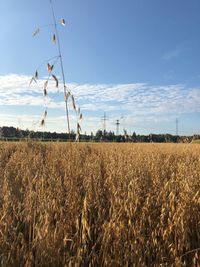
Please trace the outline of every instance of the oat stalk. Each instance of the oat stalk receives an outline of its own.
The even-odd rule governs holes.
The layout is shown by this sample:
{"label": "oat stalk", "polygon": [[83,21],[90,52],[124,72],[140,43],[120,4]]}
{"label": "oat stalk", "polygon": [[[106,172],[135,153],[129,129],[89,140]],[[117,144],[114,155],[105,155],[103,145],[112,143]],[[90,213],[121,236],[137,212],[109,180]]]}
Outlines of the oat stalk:
{"label": "oat stalk", "polygon": [[[55,14],[53,6],[52,0],[49,0],[51,7],[52,15],[54,24],[55,34],[55,38],[53,39],[57,40],[57,45],[58,51],[60,62],[62,77],[63,86],[64,96],[68,95],[67,94],[65,74],[64,72],[63,59],[61,49],[60,40],[57,26]],[[68,103],[66,97],[65,98],[65,105],[67,121],[69,137],[70,140],[70,125],[69,116]]]}

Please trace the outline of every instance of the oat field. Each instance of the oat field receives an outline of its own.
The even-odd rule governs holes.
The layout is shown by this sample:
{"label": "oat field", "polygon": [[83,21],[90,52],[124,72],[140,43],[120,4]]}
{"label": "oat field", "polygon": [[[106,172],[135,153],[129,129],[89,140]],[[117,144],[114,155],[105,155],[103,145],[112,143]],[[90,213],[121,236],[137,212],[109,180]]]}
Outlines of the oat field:
{"label": "oat field", "polygon": [[185,145],[177,144],[59,144],[24,143],[2,143],[0,145],[0,266],[90,266],[126,266],[151,266],[200,266],[200,145],[190,144]]}

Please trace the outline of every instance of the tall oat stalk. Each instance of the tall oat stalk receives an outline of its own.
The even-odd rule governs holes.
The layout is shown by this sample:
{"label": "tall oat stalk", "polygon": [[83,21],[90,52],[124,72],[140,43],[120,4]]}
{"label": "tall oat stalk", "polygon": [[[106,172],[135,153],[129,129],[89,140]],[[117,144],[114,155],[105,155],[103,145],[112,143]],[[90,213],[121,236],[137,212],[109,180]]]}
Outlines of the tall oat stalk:
{"label": "tall oat stalk", "polygon": [[[69,138],[70,140],[70,131],[71,133],[70,126],[69,112],[68,103],[69,97],[71,97],[72,105],[74,111],[75,111],[77,119],[77,128],[76,141],[79,141],[80,137],[81,128],[80,125],[80,121],[82,118],[82,114],[79,107],[77,110],[76,106],[75,99],[69,88],[67,87],[64,69],[62,51],[61,53],[61,48],[59,35],[56,18],[53,5],[53,1],[49,0],[50,5],[53,19],[53,24],[46,25],[43,27],[49,26],[53,26],[55,31],[52,38],[52,42],[57,45],[58,53],[58,55],[49,59],[44,62],[47,63],[48,77],[44,84],[43,88],[44,92],[44,96],[45,98],[48,94],[48,87],[49,79],[52,77],[56,84],[57,89],[58,88],[59,82],[57,78],[52,72],[54,68],[54,67],[57,63],[59,61],[61,69],[62,84],[64,93],[65,107],[67,122],[67,123]],[[35,73],[31,79],[30,84],[35,81],[37,84],[38,74],[38,69],[43,63],[36,69]],[[47,115],[47,108],[46,106],[41,122],[41,126],[44,126]],[[64,18],[60,19],[60,24],[63,26],[67,25],[66,24]],[[37,28],[35,32],[33,33],[33,37],[34,37],[40,32],[40,28]]]}
{"label": "tall oat stalk", "polygon": [[[58,31],[57,26],[55,14],[53,6],[52,0],[49,0],[51,7],[53,19],[54,24],[55,34],[57,40],[58,54],[60,61],[61,70],[62,76],[63,87],[65,99],[65,106],[66,110],[67,124],[68,128],[69,138],[70,140],[70,123],[69,119],[68,102],[68,96],[69,90],[67,93],[66,81],[65,76],[63,63],[63,59],[61,51],[60,40]],[[61,21],[61,23],[65,25],[65,22],[63,18]]]}

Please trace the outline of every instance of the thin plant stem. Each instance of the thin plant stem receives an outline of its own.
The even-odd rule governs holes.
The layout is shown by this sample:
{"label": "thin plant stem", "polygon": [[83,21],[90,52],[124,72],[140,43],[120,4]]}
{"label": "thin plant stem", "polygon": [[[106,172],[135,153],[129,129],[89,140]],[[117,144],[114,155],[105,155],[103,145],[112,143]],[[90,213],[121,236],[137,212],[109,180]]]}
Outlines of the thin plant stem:
{"label": "thin plant stem", "polygon": [[55,33],[57,41],[58,52],[59,54],[61,69],[62,76],[63,86],[65,101],[66,112],[67,122],[68,128],[69,138],[70,140],[70,127],[69,114],[68,105],[66,97],[67,93],[66,88],[66,81],[64,71],[63,60],[61,50],[59,35],[57,27],[56,19],[54,10],[52,0],[49,0],[51,7],[53,19],[54,23]]}

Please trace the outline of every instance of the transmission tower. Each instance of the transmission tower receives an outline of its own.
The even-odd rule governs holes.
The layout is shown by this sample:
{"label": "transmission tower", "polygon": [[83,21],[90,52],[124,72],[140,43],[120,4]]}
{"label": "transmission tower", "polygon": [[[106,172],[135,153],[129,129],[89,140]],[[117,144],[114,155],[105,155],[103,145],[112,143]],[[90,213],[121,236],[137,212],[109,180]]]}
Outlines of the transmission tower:
{"label": "transmission tower", "polygon": [[102,117],[103,125],[103,135],[105,135],[106,131],[106,122],[108,119],[107,115],[106,117],[106,112],[104,112],[104,116]]}
{"label": "transmission tower", "polygon": [[119,119],[117,119],[115,124],[116,126],[116,134],[118,137],[119,133],[119,126],[120,124]]}

